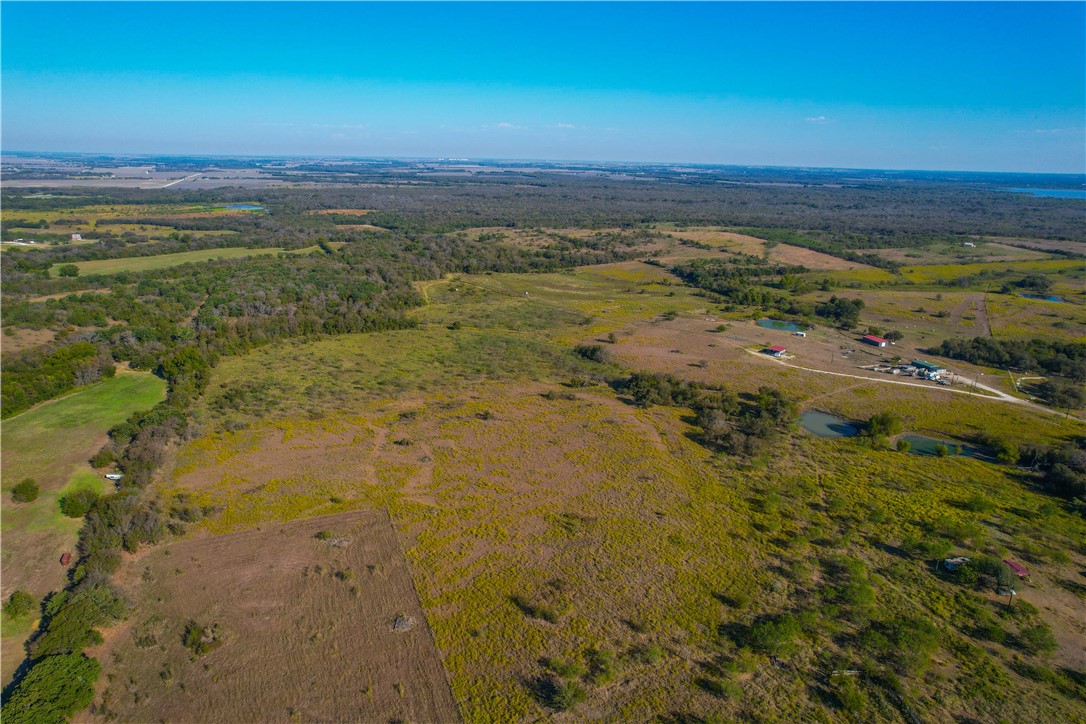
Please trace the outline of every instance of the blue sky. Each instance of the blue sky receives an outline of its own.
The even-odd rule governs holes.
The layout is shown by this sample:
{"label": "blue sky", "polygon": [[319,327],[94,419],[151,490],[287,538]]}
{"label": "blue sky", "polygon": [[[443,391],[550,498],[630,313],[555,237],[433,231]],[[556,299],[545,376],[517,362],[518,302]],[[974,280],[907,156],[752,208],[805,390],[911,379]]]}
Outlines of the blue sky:
{"label": "blue sky", "polygon": [[27,3],[4,0],[2,13],[2,147],[9,150],[133,153],[286,154],[665,161],[736,164],[1086,173],[1086,3],[600,3],[396,3]]}

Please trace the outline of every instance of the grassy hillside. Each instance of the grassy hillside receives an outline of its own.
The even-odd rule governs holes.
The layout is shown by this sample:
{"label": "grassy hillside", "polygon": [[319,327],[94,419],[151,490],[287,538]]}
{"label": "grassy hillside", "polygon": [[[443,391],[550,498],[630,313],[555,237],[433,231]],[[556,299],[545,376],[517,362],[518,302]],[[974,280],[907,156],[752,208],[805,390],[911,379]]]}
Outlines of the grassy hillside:
{"label": "grassy hillside", "polygon": [[[58,563],[62,552],[73,549],[81,521],[65,517],[60,512],[58,502],[61,497],[80,488],[104,488],[104,480],[88,466],[87,461],[104,443],[106,431],[136,411],[150,408],[163,398],[165,385],[162,380],[147,373],[124,373],[54,401],[44,403],[4,422],[2,429],[2,528],[4,543],[2,555],[3,577],[2,594],[5,600],[16,588],[23,588],[39,598],[64,586],[66,570]],[[7,682],[22,659],[21,644],[32,621],[28,618],[17,622],[5,622],[3,637],[3,680]],[[32,477],[40,487],[40,496],[31,503],[14,503],[9,492],[20,480]]]}
{"label": "grassy hillside", "polygon": [[[932,459],[873,449],[856,440],[820,440],[795,431],[765,458],[749,460],[718,454],[701,444],[689,410],[667,407],[638,408],[600,381],[623,370],[579,359],[568,351],[573,342],[620,330],[610,354],[656,347],[624,363],[649,365],[684,358],[671,348],[692,343],[684,324],[700,331],[699,297],[639,275],[637,265],[547,276],[497,275],[427,284],[426,328],[268,347],[222,363],[197,413],[205,433],[182,449],[166,490],[218,512],[199,525],[214,534],[357,509],[388,508],[405,543],[419,593],[463,714],[469,722],[532,719],[572,707],[573,717],[821,720],[1022,716],[1050,720],[1074,718],[1085,700],[1075,679],[1083,592],[1075,573],[1086,561],[1086,525],[1025,485],[1014,468],[965,458]],[[954,438],[984,429],[1007,435],[1026,425],[1032,442],[1056,442],[1083,431],[1082,425],[982,398],[943,399],[947,393],[844,380],[762,364],[745,353],[713,345],[697,354],[731,360],[716,379],[744,390],[754,378],[857,420],[885,410],[902,414],[911,428]],[[974,557],[989,555],[1023,560],[1035,575],[1015,605],[938,573],[931,552],[937,548]],[[666,366],[668,372],[706,381],[714,366]],[[1035,647],[1038,631],[1051,633],[1057,648]],[[833,677],[834,670],[858,671],[858,676]]]}

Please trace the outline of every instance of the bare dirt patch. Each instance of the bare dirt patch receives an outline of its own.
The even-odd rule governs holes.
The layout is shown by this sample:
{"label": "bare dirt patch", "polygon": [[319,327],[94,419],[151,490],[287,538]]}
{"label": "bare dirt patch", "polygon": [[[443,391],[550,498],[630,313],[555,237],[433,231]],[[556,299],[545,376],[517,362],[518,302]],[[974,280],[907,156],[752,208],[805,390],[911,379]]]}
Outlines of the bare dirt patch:
{"label": "bare dirt patch", "polygon": [[984,294],[971,294],[962,299],[960,303],[950,311],[950,324],[961,324],[964,317],[970,317],[976,331],[976,336],[990,336],[990,329],[986,312]]}
{"label": "bare dirt patch", "polygon": [[774,244],[766,240],[744,234],[715,230],[683,230],[670,232],[673,237],[724,248],[729,251],[760,256],[768,251],[769,259],[782,264],[803,266],[813,270],[849,270],[871,268],[867,265],[844,260],[827,254],[788,244]]}
{"label": "bare dirt patch", "polygon": [[1020,247],[1049,252],[1071,252],[1079,254],[1086,254],[1086,242],[1079,241],[1002,237],[987,237],[992,240],[1007,246]]}
{"label": "bare dirt patch", "polygon": [[351,230],[372,231],[379,232],[388,231],[384,227],[368,224],[339,224],[336,228],[344,230]]}
{"label": "bare dirt patch", "polygon": [[25,301],[32,302],[42,302],[54,299],[59,299],[74,295],[76,296],[84,294],[107,294],[113,291],[109,288],[97,288],[68,292],[64,292],[29,298]]}
{"label": "bare dirt patch", "polygon": [[374,212],[370,209],[319,209],[305,212],[306,214],[315,215],[336,215],[359,216],[363,216]]}
{"label": "bare dirt patch", "polygon": [[103,662],[108,683],[98,699],[100,713],[124,721],[457,721],[460,717],[394,530],[386,512],[366,511],[327,516],[222,536],[183,541],[164,546],[126,564],[119,581],[135,601],[127,622],[101,650],[89,652]]}
{"label": "bare dirt patch", "polygon": [[0,337],[0,348],[5,353],[15,353],[30,349],[36,348],[53,341],[55,335],[54,331],[45,329],[39,330],[7,328]]}

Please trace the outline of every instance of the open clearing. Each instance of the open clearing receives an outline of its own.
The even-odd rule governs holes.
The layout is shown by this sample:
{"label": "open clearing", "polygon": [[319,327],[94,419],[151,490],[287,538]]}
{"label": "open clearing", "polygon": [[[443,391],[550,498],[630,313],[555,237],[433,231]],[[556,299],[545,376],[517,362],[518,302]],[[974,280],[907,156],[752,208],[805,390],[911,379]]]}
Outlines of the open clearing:
{"label": "open clearing", "polygon": [[[110,678],[99,714],[125,721],[389,721],[452,722],[460,718],[393,527],[384,512],[366,511],[321,517],[229,535],[175,542],[130,561],[119,578],[134,600],[124,628],[112,632],[105,651],[97,651]],[[189,620],[214,632],[209,651],[197,656],[182,641]],[[324,530],[332,537],[322,541],[316,535]]]}
{"label": "open clearing", "polygon": [[382,227],[369,224],[338,224],[336,228],[343,230],[356,230],[363,231],[384,232],[388,230]]}
{"label": "open clearing", "polygon": [[308,211],[305,213],[312,215],[330,215],[353,216],[363,216],[374,212],[372,209],[322,209]]}
{"label": "open clearing", "polygon": [[5,327],[3,333],[0,337],[0,346],[4,353],[16,353],[41,346],[53,340],[55,336],[55,331],[47,329],[29,329]]}
{"label": "open clearing", "polygon": [[[278,254],[285,251],[280,247],[264,248],[223,247],[196,251],[157,255],[96,260],[76,263],[81,275],[112,274],[123,272],[138,272],[171,267],[187,263],[196,263],[221,259],[235,259],[247,257]],[[56,266],[50,272],[56,275]]]}
{"label": "open clearing", "polygon": [[[90,247],[5,251],[7,322],[28,345],[35,325],[64,339],[89,338],[143,368],[159,362],[174,391],[167,405],[130,421],[143,430],[123,455],[122,494],[101,503],[80,549],[105,553],[64,572],[58,554],[73,547],[77,522],[58,516],[57,498],[75,489],[114,489],[86,460],[104,438],[104,422],[84,441],[68,437],[97,412],[49,402],[8,423],[36,428],[1,442],[28,451],[44,492],[36,505],[3,507],[4,562],[5,595],[21,577],[36,596],[70,583],[74,597],[53,599],[39,651],[63,650],[102,603],[125,607],[87,651],[104,669],[80,722],[409,722],[903,722],[1086,721],[1086,523],[1043,450],[1086,440],[1086,420],[1022,402],[1008,373],[936,358],[923,351],[948,338],[1086,338],[1086,267],[1071,257],[990,238],[966,248],[963,229],[1081,237],[1071,207],[911,183],[801,184],[764,195],[745,182],[703,183],[707,168],[668,170],[660,188],[581,165],[569,182],[505,165],[457,168],[466,178],[408,178],[348,161],[349,184],[302,161],[270,165],[307,188],[259,193],[257,215],[213,204],[190,160],[182,172],[155,177],[148,166],[117,170],[167,189],[81,197],[126,202],[36,215],[34,207],[71,208],[61,194],[4,195],[20,212],[19,236],[69,243],[62,230],[111,232]],[[114,255],[167,252],[191,253],[122,259],[114,276],[42,278],[49,264]],[[947,385],[873,371],[897,357],[942,361],[952,371]],[[36,612],[2,624],[5,677],[18,662]],[[852,257],[853,248],[901,244],[867,266],[803,248],[804,243]],[[838,424],[809,432],[801,411],[834,415]],[[802,324],[804,335],[757,326],[767,316]],[[691,260],[710,262],[688,274],[701,288],[688,287],[671,268]],[[27,472],[4,458],[4,493]],[[214,227],[223,237],[196,242],[185,227]],[[864,309],[821,305],[833,296],[864,300]],[[278,247],[189,252],[212,243]],[[19,682],[32,695],[52,687],[50,677]],[[941,560],[969,556],[975,564],[953,574]],[[862,344],[864,333],[896,338],[883,349]],[[63,290],[105,285],[114,293],[64,295]],[[1004,558],[1028,567],[1030,579],[1016,581]],[[500,171],[492,191],[474,168]],[[134,546],[133,528],[162,536]],[[1059,302],[1024,299],[1032,290],[1057,295]],[[788,348],[781,360],[762,353],[773,344]]]}
{"label": "open clearing", "polygon": [[877,248],[856,250],[858,253],[873,254],[888,260],[912,265],[962,264],[992,262],[1013,262],[1049,259],[1054,257],[1042,251],[1012,246],[983,240],[977,240],[974,247],[967,247],[959,242],[949,242],[932,244],[917,248]]}
{"label": "open clearing", "polygon": [[[164,492],[188,494],[200,505],[219,510],[199,526],[216,535],[354,509],[387,508],[396,525],[461,711],[467,721],[505,721],[553,715],[537,694],[546,657],[589,666],[605,651],[621,670],[608,684],[593,686],[575,718],[631,719],[675,711],[698,717],[809,719],[822,706],[802,673],[776,669],[766,659],[735,680],[743,695],[725,702],[700,683],[745,656],[719,632],[743,628],[794,600],[816,597],[829,570],[817,562],[832,549],[860,559],[877,572],[880,607],[944,619],[959,589],[932,576],[923,561],[900,557],[901,539],[938,526],[979,526],[1031,564],[1039,590],[1022,590],[1022,599],[1042,606],[1062,642],[1057,661],[1080,667],[1078,642],[1085,635],[1073,586],[1075,566],[1041,552],[1070,545],[1081,524],[1063,513],[1040,528],[1032,521],[1047,498],[1022,487],[1011,469],[965,458],[940,460],[871,450],[860,443],[794,436],[768,461],[748,466],[699,446],[691,419],[680,408],[636,408],[603,384],[571,388],[562,383],[592,374],[592,365],[567,352],[573,344],[617,329],[617,343],[603,348],[627,365],[717,383],[742,391],[771,383],[821,408],[859,421],[883,409],[901,413],[910,430],[969,438],[982,428],[1040,442],[1062,438],[1073,426],[1059,419],[984,399],[821,375],[757,360],[744,347],[782,333],[737,324],[721,334],[699,306],[705,304],[658,268],[632,262],[562,274],[455,277],[427,283],[424,329],[348,336],[311,343],[279,343],[223,362],[196,413],[204,434],[182,448]],[[939,699],[912,700],[927,718],[948,719],[977,706],[956,683]],[[1066,703],[1000,699],[1002,716],[1031,702],[1056,719],[1069,715]],[[967,661],[946,653],[937,668],[951,682],[971,682]],[[970,513],[960,502],[979,492],[1000,501],[994,514]],[[811,632],[821,650],[850,655],[822,634]],[[837,332],[806,340],[832,349]],[[998,613],[1000,603],[989,596],[976,605]],[[983,656],[1011,656],[1010,648],[998,645]],[[729,604],[736,596],[753,596],[750,606]],[[1014,687],[1033,686],[1016,676]]]}
{"label": "open clearing", "polygon": [[709,228],[691,228],[670,230],[668,233],[676,238],[685,239],[725,249],[729,251],[760,256],[767,254],[770,260],[781,264],[792,265],[801,265],[812,270],[850,270],[872,268],[864,264],[845,260],[819,252],[789,244],[777,243],[751,236],[733,232]]}
{"label": "open clearing", "polygon": [[[104,482],[87,464],[87,460],[105,443],[107,430],[136,411],[150,408],[163,398],[165,385],[162,380],[147,373],[123,373],[57,400],[44,403],[2,423],[2,461],[3,495],[0,505],[4,542],[2,553],[2,594],[5,600],[16,588],[23,588],[38,598],[63,587],[67,571],[58,563],[62,552],[74,549],[81,520],[64,517],[59,511],[58,500],[65,493],[81,487],[102,487]],[[7,682],[22,658],[21,646],[29,629],[30,619],[21,626],[3,632],[3,682]],[[42,491],[36,501],[20,504],[11,502],[10,489],[25,477],[33,477]]]}

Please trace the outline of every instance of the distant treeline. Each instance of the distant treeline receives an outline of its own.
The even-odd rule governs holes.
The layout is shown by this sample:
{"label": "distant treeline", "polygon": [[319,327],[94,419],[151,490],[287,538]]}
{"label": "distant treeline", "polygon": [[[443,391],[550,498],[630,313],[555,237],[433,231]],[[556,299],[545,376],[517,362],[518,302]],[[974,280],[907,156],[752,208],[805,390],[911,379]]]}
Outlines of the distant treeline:
{"label": "distant treeline", "polygon": [[931,350],[932,354],[996,368],[1026,372],[1037,372],[1065,377],[1077,383],[1086,383],[1086,344],[1080,343],[1051,341],[1043,339],[1017,340],[999,340],[987,337],[976,337],[972,339],[948,339]]}
{"label": "distant treeline", "polygon": [[866,248],[918,247],[926,245],[936,240],[929,238],[918,238],[914,235],[883,234],[877,235],[863,235],[844,233],[810,232],[800,232],[788,229],[755,228],[737,229],[739,233],[779,243],[783,243],[806,248],[850,261],[895,271],[902,266],[899,262],[889,260],[877,254],[856,251],[851,247]]}
{"label": "distant treeline", "polygon": [[[460,178],[406,173],[400,164],[360,164],[354,175],[328,174],[329,168],[312,167],[315,181],[342,185],[300,189],[139,190],[131,189],[88,190],[85,197],[51,189],[51,198],[26,198],[32,191],[5,189],[1,200],[5,209],[31,219],[34,211],[102,204],[149,205],[167,203],[205,204],[256,201],[270,213],[201,219],[176,220],[192,228],[208,228],[214,224],[244,224],[259,228],[274,219],[281,224],[309,209],[359,208],[376,210],[365,222],[407,233],[442,232],[481,226],[584,228],[631,227],[670,222],[692,225],[718,225],[756,229],[764,239],[765,230],[804,229],[803,237],[849,250],[920,246],[955,235],[984,235],[1008,237],[1086,240],[1080,203],[1015,194],[917,176],[908,180],[869,178],[851,184],[782,186],[719,182],[722,177],[746,178],[741,173],[718,170],[711,173],[659,172],[660,182],[553,173],[545,171]],[[764,171],[759,178],[775,175]]]}
{"label": "distant treeline", "polygon": [[778,311],[784,314],[812,320],[816,317],[847,330],[858,326],[860,313],[864,306],[863,300],[833,296],[827,302],[813,303],[800,301],[795,297],[818,288],[827,292],[832,286],[827,279],[817,286],[799,275],[808,270],[801,266],[785,266],[750,255],[737,254],[725,259],[697,259],[672,267],[671,271],[689,285],[714,293],[730,304]]}
{"label": "distant treeline", "polygon": [[793,294],[801,294],[816,287],[796,276],[808,270],[800,266],[785,266],[753,255],[737,254],[725,259],[696,259],[673,266],[669,270],[689,285],[712,292],[728,302],[738,305],[778,309],[787,313],[799,315],[813,313],[813,307],[799,303],[793,298]]}

